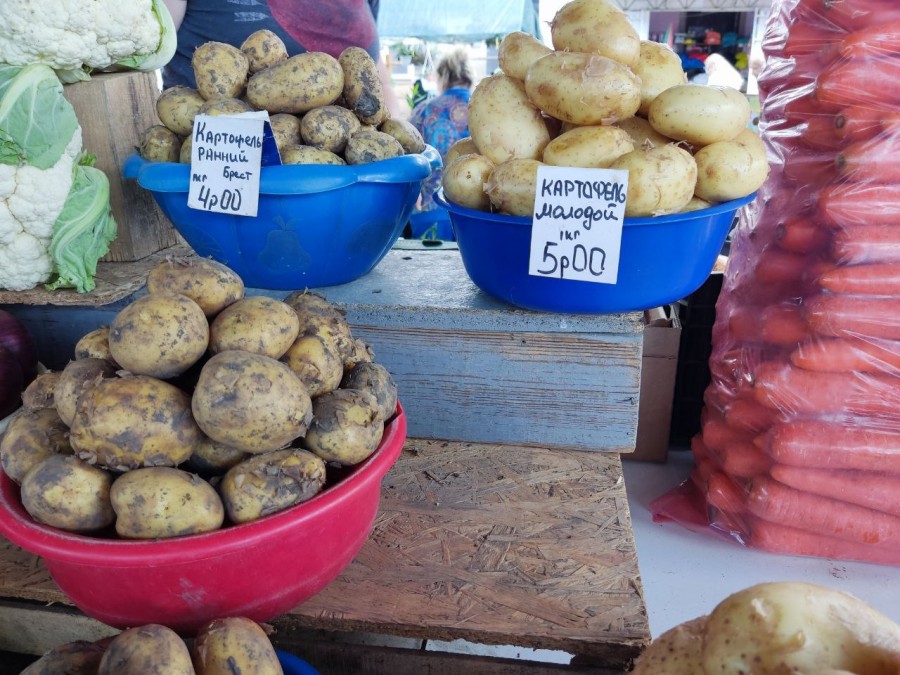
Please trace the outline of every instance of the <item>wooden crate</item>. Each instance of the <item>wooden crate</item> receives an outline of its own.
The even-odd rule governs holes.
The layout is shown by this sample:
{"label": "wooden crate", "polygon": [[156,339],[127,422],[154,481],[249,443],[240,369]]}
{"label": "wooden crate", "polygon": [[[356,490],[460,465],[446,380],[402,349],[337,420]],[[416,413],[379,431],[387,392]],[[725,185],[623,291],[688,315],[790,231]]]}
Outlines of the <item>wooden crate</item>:
{"label": "wooden crate", "polygon": [[84,149],[97,157],[96,167],[105,172],[110,181],[110,202],[118,227],[118,233],[103,261],[136,261],[179,242],[177,233],[157,205],[150,192],[140,188],[134,180],[125,180],[122,176],[122,166],[126,158],[135,152],[141,131],[159,122],[155,110],[155,103],[159,90],[156,73],[124,72],[93,75],[89,81],[64,86],[65,96],[75,109],[82,131]]}

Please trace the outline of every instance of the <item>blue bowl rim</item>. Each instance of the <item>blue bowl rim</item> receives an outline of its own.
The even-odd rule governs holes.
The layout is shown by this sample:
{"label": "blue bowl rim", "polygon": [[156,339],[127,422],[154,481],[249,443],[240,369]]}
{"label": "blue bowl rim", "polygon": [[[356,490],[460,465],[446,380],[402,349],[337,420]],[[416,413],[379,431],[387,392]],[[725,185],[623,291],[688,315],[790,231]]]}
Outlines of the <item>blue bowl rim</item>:
{"label": "blue bowl rim", "polygon": [[[655,216],[632,218],[625,218],[622,225],[628,227],[654,226],[707,218],[728,212],[732,212],[749,203],[755,198],[757,193],[755,192],[747,196],[726,202],[720,203],[704,209],[661,216]],[[531,227],[533,223],[532,218],[527,216],[516,216],[485,211],[466,207],[454,204],[446,199],[443,188],[439,189],[433,196],[435,202],[452,213],[474,219],[501,222],[515,226]]]}

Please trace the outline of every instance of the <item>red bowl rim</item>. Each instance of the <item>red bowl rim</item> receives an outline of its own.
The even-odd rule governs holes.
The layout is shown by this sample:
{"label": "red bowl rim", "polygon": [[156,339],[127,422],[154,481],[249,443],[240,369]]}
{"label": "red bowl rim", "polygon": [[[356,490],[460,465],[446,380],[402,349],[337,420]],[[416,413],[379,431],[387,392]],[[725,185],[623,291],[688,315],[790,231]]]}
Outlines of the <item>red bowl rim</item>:
{"label": "red bowl rim", "polygon": [[338,483],[307,501],[280,512],[249,523],[229,526],[212,532],[160,540],[130,540],[108,539],[70,533],[38,523],[25,510],[20,501],[18,485],[0,470],[0,532],[12,542],[31,552],[47,558],[71,563],[107,567],[144,567],[201,560],[252,547],[264,540],[268,540],[311,520],[332,509],[375,481],[380,482],[399,456],[406,438],[406,420],[403,408],[398,401],[396,414],[385,426],[382,438],[375,452]]}

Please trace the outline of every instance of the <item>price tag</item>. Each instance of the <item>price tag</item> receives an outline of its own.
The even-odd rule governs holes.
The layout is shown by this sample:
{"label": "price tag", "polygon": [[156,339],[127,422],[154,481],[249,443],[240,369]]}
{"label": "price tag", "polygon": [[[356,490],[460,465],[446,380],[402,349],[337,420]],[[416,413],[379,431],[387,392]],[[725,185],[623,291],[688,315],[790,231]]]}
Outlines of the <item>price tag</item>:
{"label": "price tag", "polygon": [[537,180],[529,265],[529,275],[565,279],[572,279],[597,283],[615,284],[617,279],[628,178],[628,170],[593,169],[547,166],[540,166],[537,171]]}
{"label": "price tag", "polygon": [[265,110],[231,115],[197,115],[194,120],[192,135],[190,184],[188,198],[188,206],[199,210],[255,217],[258,211],[260,172],[262,161],[264,130],[268,123],[268,114]]}

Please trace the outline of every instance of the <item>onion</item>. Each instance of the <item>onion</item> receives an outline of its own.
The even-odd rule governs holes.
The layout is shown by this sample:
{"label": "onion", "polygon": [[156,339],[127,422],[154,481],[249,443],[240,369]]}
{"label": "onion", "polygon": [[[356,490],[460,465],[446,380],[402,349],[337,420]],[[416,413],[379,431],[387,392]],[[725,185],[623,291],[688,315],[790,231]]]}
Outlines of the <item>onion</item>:
{"label": "onion", "polygon": [[19,407],[21,400],[21,393],[24,388],[24,380],[18,358],[11,351],[0,345],[0,419],[4,418]]}
{"label": "onion", "polygon": [[[38,362],[36,345],[33,339],[22,322],[17,319],[14,315],[0,308],[0,345],[10,351],[19,364],[23,379],[23,385],[30,383],[36,375]],[[5,381],[0,380],[4,389],[6,389]]]}

